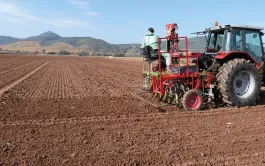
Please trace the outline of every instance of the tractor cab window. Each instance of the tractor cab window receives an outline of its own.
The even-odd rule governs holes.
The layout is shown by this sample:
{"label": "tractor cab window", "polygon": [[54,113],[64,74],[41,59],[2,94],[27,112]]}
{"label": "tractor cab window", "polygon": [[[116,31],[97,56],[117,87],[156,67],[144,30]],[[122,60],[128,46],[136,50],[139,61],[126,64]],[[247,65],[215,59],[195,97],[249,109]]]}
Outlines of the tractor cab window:
{"label": "tractor cab window", "polygon": [[253,58],[254,59],[258,62],[262,62],[262,55],[263,57],[262,50],[262,46],[260,33],[258,30],[258,32],[256,31],[246,30],[245,35],[246,42],[245,45],[246,52],[250,54]]}
{"label": "tractor cab window", "polygon": [[208,49],[211,50],[209,49],[214,49],[215,41],[215,33],[211,33],[209,34],[210,36],[209,45]]}
{"label": "tractor cab window", "polygon": [[234,29],[232,35],[232,46],[231,50],[234,51],[243,51],[243,30],[241,29]]}
{"label": "tractor cab window", "polygon": [[232,34],[231,31],[225,30],[224,33],[225,31],[224,35],[225,33],[224,37],[223,42],[224,40],[221,50],[222,52],[231,51],[231,38]]}
{"label": "tractor cab window", "polygon": [[222,47],[224,39],[224,33],[223,32],[219,32],[217,35],[217,39],[216,43],[215,48],[217,51],[221,51],[220,50]]}
{"label": "tractor cab window", "polygon": [[212,32],[210,33],[210,37],[209,44],[207,52],[219,52],[222,47],[224,39],[224,32],[222,31],[218,32],[220,31],[216,32]]}

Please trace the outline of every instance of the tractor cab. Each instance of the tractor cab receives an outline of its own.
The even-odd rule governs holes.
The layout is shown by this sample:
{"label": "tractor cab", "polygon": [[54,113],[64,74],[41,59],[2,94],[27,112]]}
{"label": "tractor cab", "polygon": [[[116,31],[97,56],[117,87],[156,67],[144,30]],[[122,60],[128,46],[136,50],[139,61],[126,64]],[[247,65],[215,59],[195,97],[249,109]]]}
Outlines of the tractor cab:
{"label": "tractor cab", "polygon": [[258,27],[241,25],[230,25],[218,26],[217,22],[215,27],[209,28],[202,32],[196,32],[197,35],[201,34],[205,35],[206,38],[206,42],[205,53],[212,56],[213,57],[217,56],[220,53],[224,53],[228,54],[232,52],[245,53],[247,54],[257,63],[263,62],[264,56],[264,52],[262,40],[262,36],[264,35],[262,31],[263,29],[262,27]]}
{"label": "tractor cab", "polygon": [[200,32],[192,33],[199,35],[205,35],[206,41],[205,53],[200,59],[200,67],[204,69],[208,69],[212,70],[214,67],[222,65],[228,61],[236,58],[240,58],[248,60],[257,65],[257,69],[263,66],[265,57],[264,56],[264,50],[262,40],[262,36],[264,35],[262,31],[264,27],[260,27],[241,25],[229,25],[231,24],[220,26],[216,23],[214,27],[205,29],[204,31]]}

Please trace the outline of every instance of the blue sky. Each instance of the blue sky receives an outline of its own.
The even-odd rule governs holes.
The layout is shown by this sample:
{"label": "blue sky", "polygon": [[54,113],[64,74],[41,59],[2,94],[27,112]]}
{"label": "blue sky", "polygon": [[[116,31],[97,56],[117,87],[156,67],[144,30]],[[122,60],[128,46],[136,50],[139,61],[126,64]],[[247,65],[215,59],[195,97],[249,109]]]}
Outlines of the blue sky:
{"label": "blue sky", "polygon": [[10,36],[22,38],[37,35],[50,30],[64,37],[88,36],[101,39],[113,44],[124,43],[140,43],[146,31],[149,27],[153,27],[158,35],[162,37],[166,34],[165,25],[169,23],[177,22],[179,26],[179,34],[182,36],[191,36],[190,33],[203,30],[207,27],[210,27],[213,22],[218,21],[222,24],[232,23],[235,24],[243,24],[261,26],[265,26],[265,12],[264,8],[265,2],[261,0],[253,0],[249,1],[243,0],[225,0],[212,2],[208,1],[188,0],[166,0],[162,1],[150,0],[135,0],[131,1],[123,0],[0,0],[0,26],[1,28],[0,35]]}

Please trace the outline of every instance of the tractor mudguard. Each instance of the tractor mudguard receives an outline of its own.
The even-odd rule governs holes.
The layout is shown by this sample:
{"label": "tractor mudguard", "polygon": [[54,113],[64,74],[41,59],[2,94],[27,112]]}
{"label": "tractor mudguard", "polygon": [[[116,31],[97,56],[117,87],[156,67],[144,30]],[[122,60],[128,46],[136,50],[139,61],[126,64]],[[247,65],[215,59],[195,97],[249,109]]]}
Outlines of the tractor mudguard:
{"label": "tractor mudguard", "polygon": [[224,63],[230,60],[237,59],[237,58],[242,59],[248,60],[252,63],[254,64],[258,64],[251,55],[245,52],[237,51],[232,51],[230,52],[220,52],[217,54],[218,55],[214,57],[215,59],[223,61]]}

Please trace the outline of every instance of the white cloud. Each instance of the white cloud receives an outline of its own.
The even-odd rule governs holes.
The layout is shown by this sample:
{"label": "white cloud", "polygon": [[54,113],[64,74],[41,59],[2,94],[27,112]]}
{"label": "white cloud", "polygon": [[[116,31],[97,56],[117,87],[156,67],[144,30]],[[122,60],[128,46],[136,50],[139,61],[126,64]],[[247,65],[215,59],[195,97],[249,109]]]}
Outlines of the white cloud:
{"label": "white cloud", "polygon": [[22,8],[18,5],[14,3],[2,2],[0,2],[0,19],[3,20],[13,23],[28,23],[26,24],[33,23],[40,23],[44,24],[49,25],[60,27],[76,27],[85,28],[96,29],[92,24],[91,26],[91,22],[87,21],[82,21],[77,19],[67,18],[51,18],[51,19],[39,17],[35,16],[28,11]]}
{"label": "white cloud", "polygon": [[90,4],[89,2],[82,0],[68,0],[68,3],[75,6],[82,8],[88,8]]}
{"label": "white cloud", "polygon": [[[78,7],[84,10],[85,10],[89,9],[90,5],[90,3],[86,1],[82,0],[67,0],[68,4],[70,4],[74,6]],[[83,15],[92,16],[97,16],[101,14],[99,12],[91,11],[90,10],[88,11]]]}
{"label": "white cloud", "polygon": [[23,22],[21,19],[13,17],[4,16],[0,16],[0,20],[4,20],[9,22],[12,23],[19,23],[20,25],[24,23]]}
{"label": "white cloud", "polygon": [[86,15],[91,16],[97,16],[101,14],[98,12],[88,11],[86,14]]}
{"label": "white cloud", "polygon": [[14,3],[0,2],[0,13],[6,14],[6,15],[14,17],[30,19],[31,20],[38,20],[38,18],[34,16],[33,16],[28,12],[22,8],[20,7],[18,7],[18,5]]}

